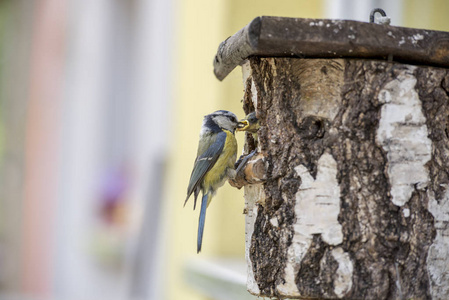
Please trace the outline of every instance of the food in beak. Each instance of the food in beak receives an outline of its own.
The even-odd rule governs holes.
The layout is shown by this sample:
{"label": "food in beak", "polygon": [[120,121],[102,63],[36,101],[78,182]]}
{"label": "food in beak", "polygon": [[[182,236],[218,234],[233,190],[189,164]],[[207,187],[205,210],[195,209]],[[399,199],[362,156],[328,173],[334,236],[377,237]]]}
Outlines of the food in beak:
{"label": "food in beak", "polygon": [[249,126],[248,121],[244,120],[246,121],[242,121],[238,122],[237,129],[241,129],[240,130],[248,126],[248,124]]}

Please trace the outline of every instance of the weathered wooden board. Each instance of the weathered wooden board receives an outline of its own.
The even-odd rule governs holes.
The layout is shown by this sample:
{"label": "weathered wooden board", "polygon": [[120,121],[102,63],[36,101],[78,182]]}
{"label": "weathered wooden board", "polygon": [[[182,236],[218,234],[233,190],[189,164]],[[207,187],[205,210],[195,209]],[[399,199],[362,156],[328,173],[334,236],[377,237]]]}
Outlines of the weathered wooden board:
{"label": "weathered wooden board", "polygon": [[214,61],[214,73],[219,80],[223,80],[232,70],[250,56],[275,57],[324,58],[340,58],[344,57],[380,59],[397,61],[413,64],[420,64],[445,67],[449,67],[449,32],[444,32],[393,26],[345,20],[288,18],[263,16],[256,18],[241,30],[221,43]]}

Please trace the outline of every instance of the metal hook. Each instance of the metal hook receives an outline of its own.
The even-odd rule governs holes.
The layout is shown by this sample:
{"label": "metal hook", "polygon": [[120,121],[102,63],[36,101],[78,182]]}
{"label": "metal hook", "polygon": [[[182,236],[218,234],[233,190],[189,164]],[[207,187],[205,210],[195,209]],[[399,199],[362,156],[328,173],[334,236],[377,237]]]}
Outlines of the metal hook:
{"label": "metal hook", "polygon": [[[383,9],[379,8],[376,8],[372,10],[370,14],[370,23],[384,24],[389,25],[391,20],[389,19],[391,18],[387,17],[386,13]],[[375,22],[375,15],[376,13],[380,13],[382,17],[378,19],[378,22]]]}

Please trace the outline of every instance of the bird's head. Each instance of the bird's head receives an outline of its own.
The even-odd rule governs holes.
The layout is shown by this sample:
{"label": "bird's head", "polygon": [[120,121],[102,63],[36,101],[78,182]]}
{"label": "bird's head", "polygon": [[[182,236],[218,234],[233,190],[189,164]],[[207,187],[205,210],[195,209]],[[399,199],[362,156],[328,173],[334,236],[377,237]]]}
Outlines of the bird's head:
{"label": "bird's head", "polygon": [[237,131],[247,131],[251,133],[256,133],[260,127],[260,123],[257,117],[255,112],[251,112],[253,113],[248,114],[244,119],[240,120],[237,126]]}
{"label": "bird's head", "polygon": [[215,131],[220,130],[226,130],[230,131],[234,133],[235,129],[240,125],[235,114],[231,112],[224,110],[219,110],[205,116],[204,120],[203,127],[207,128],[207,130]]}

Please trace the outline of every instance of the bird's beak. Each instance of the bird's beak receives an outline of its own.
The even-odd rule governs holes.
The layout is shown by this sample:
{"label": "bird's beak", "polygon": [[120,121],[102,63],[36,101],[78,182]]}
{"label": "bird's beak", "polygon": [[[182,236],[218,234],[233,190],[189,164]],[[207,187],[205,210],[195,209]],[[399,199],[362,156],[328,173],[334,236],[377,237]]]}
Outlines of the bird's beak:
{"label": "bird's beak", "polygon": [[249,122],[246,120],[242,120],[240,121],[239,121],[237,125],[237,129],[235,130],[239,131],[243,131],[247,130],[249,126]]}

